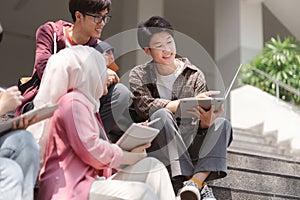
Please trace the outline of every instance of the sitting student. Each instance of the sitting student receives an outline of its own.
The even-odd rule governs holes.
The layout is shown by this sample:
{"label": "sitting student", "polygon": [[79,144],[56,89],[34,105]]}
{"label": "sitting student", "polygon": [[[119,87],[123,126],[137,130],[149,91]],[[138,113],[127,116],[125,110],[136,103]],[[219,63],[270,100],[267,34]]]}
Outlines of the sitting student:
{"label": "sitting student", "polygon": [[204,183],[207,181],[220,178],[225,177],[227,168],[226,161],[226,152],[231,140],[232,134],[231,124],[227,120],[219,118],[224,108],[215,113],[213,104],[210,110],[206,111],[200,107],[195,108],[193,114],[195,119],[182,119],[177,116],[177,109],[179,105],[179,99],[187,97],[205,97],[209,96],[204,75],[197,67],[193,65],[185,58],[175,58],[176,54],[176,48],[173,36],[173,29],[170,23],[161,17],[152,17],[145,22],[140,24],[138,28],[138,42],[140,46],[153,60],[143,65],[137,66],[131,70],[129,77],[130,88],[133,94],[133,103],[136,114],[141,122],[148,119],[152,120],[158,118],[162,119],[163,124],[153,124],[162,130],[152,143],[151,147],[147,150],[150,156],[154,156],[164,163],[167,167],[171,176],[175,193],[179,189],[179,194],[182,200],[188,199],[192,200],[196,199],[209,200],[215,199],[211,189]]}
{"label": "sitting student", "polygon": [[[104,57],[99,52],[92,48],[78,45],[61,51],[49,59],[48,65],[49,69],[57,69],[64,68],[69,77],[67,79],[68,93],[64,94],[55,102],[49,97],[51,102],[58,103],[58,108],[51,119],[49,129],[44,130],[48,132],[48,136],[43,165],[39,178],[40,184],[39,199],[88,199],[92,200],[101,199],[148,199],[175,200],[175,195],[166,169],[163,164],[153,158],[146,158],[145,148],[149,147],[149,144],[136,148],[130,152],[124,151],[116,144],[111,144],[108,140],[98,111],[100,105],[99,98],[107,93],[107,87],[106,82],[107,76]],[[129,166],[111,176],[111,168],[117,168],[122,164]],[[56,81],[52,88],[59,88],[61,83]],[[45,83],[43,77],[41,84],[41,89]],[[45,71],[46,78],[49,71]],[[99,178],[98,175],[107,177]],[[61,80],[65,78],[63,74]],[[59,72],[57,76],[62,75]]]}
{"label": "sitting student", "polygon": [[[21,118],[19,124],[14,124],[13,130],[5,133],[0,133],[0,191],[1,189],[0,199],[29,200],[33,200],[33,190],[39,170],[39,148],[31,133],[20,129],[24,129],[35,121],[29,123],[26,115]],[[12,110],[21,103],[21,96],[16,85],[0,93],[0,116]]]}
{"label": "sitting student", "polygon": [[[55,22],[47,22],[39,27],[36,34],[36,48],[34,68],[31,81],[35,84],[24,93],[25,100],[23,100],[22,105],[17,108],[16,115],[18,115],[33,108],[32,100],[39,91],[39,83],[43,76],[49,57],[62,49],[77,45],[95,46],[99,41],[102,31],[109,22],[111,17],[109,13],[111,4],[111,0],[69,0],[69,11],[74,22],[73,24],[62,20]],[[110,67],[113,62],[114,58],[112,50],[107,50],[105,53],[108,63],[108,78],[107,82],[108,88],[108,94],[103,96],[100,100],[101,102],[100,111],[105,129],[108,133],[112,131],[118,132],[122,132],[120,127],[117,125],[122,112],[127,108],[130,97],[130,92],[123,84],[119,83],[119,78],[115,71],[111,70]],[[118,115],[113,115],[114,110],[118,110]]]}
{"label": "sitting student", "polygon": [[[39,149],[31,133],[20,129],[24,129],[32,123],[33,123],[35,119],[29,123],[26,116],[22,116],[19,124],[13,124],[13,130],[5,133],[0,133],[0,199],[27,200],[33,200],[33,190],[36,180],[39,168]],[[10,111],[11,111],[21,104],[22,96],[16,85],[0,92],[0,114],[1,116]],[[2,38],[2,28],[0,23],[0,43]]]}
{"label": "sitting student", "polygon": [[[44,74],[39,87],[39,91],[34,100],[35,109],[43,106],[46,104],[55,104],[61,96],[67,93],[70,88],[69,87],[68,83],[70,75],[69,72],[71,72],[74,67],[69,65],[63,65],[57,69],[57,66],[52,63],[48,62],[43,74]],[[47,134],[44,130],[49,126],[50,119],[46,119],[29,127],[28,130],[33,134],[35,138],[38,142],[40,146],[41,157],[40,159],[42,163],[44,150],[47,138],[48,138]],[[112,97],[109,95],[105,95],[105,97],[100,99],[100,106],[103,112],[100,111],[101,119],[102,121],[103,116],[109,116],[113,117],[115,115],[107,114],[108,112],[112,112],[109,105],[107,105],[107,101],[104,99]],[[108,51],[113,49],[107,42],[101,42],[93,47],[102,54]],[[116,131],[114,128],[114,133],[109,135],[108,136],[110,141],[114,142],[118,139],[121,134],[120,131]],[[114,100],[110,102],[116,106],[114,106],[118,111],[123,109],[118,106],[123,105]],[[128,125],[129,128],[129,122],[133,123],[130,118],[129,120],[123,120],[125,116],[118,118],[122,120],[123,122],[126,121],[125,127],[121,127],[125,130]],[[59,82],[59,87],[54,87],[52,86]],[[121,84],[117,84],[118,88],[120,89],[123,87]],[[113,124],[113,119],[109,122],[108,120],[107,124]],[[74,56],[71,53],[70,57]],[[119,94],[118,92],[114,94]],[[106,84],[108,86],[107,81]]]}

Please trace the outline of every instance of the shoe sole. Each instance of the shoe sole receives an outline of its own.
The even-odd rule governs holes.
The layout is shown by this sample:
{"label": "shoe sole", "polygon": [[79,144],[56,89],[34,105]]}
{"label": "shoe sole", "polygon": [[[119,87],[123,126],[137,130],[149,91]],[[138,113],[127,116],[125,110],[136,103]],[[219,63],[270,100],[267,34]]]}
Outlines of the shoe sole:
{"label": "shoe sole", "polygon": [[194,193],[190,191],[185,191],[184,193],[183,191],[180,195],[180,199],[183,200],[198,200],[197,195]]}
{"label": "shoe sole", "polygon": [[200,200],[201,198],[198,188],[197,188],[194,186],[184,186],[180,191],[179,195],[181,199],[182,200]]}

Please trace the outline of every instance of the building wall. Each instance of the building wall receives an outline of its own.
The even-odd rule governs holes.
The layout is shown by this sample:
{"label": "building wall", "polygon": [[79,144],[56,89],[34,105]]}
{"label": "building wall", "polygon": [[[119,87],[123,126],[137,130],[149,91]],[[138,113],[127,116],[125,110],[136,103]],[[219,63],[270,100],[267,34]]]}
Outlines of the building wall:
{"label": "building wall", "polygon": [[32,72],[35,58],[35,33],[38,26],[48,21],[55,21],[59,19],[64,19],[68,21],[72,21],[68,11],[68,0],[54,0],[49,1],[31,0],[20,0],[16,1],[0,1],[0,20],[4,30],[4,37],[0,47],[0,61],[1,65],[0,70],[0,85],[6,87],[17,84],[18,78],[22,76],[30,76]]}
{"label": "building wall", "polygon": [[185,34],[190,37],[199,42],[206,50],[211,57],[214,58],[214,1],[208,0],[191,0],[187,1],[177,0],[164,0],[164,15],[174,26],[175,30]]}
{"label": "building wall", "polygon": [[294,36],[293,35],[285,26],[285,25],[280,22],[268,8],[264,5],[263,6],[263,15],[264,33],[264,42],[269,41],[272,37],[276,37],[279,36],[282,38],[290,36]]}
{"label": "building wall", "polygon": [[[208,56],[214,61],[218,60],[216,53],[222,48],[226,49],[226,45],[222,47],[216,45],[216,26],[220,26],[216,22],[216,2],[220,0],[190,0],[186,1],[174,0],[113,0],[112,11],[113,18],[111,24],[107,25],[103,33],[102,39],[111,39],[111,37],[125,30],[136,28],[137,23],[153,15],[161,15],[169,20],[174,26],[176,30],[203,47]],[[39,25],[50,20],[54,21],[60,19],[71,21],[68,10],[67,1],[55,0],[49,1],[32,0],[20,1],[0,1],[0,20],[4,28],[4,38],[0,48],[0,63],[1,61],[0,84],[3,86],[9,86],[17,83],[18,77],[31,75],[34,63],[35,41],[35,32]],[[281,23],[265,7],[263,11],[264,35],[265,40],[278,33],[281,35],[291,35]],[[133,66],[148,59],[141,50],[137,49],[129,52],[117,58],[117,63],[121,66],[120,75],[127,73]],[[193,57],[198,51],[185,51],[181,47],[185,45],[180,44],[180,51],[185,55],[191,58],[193,62],[198,63]],[[126,48],[126,42],[123,41],[115,44],[117,50],[119,47]],[[239,2],[239,0],[229,0],[232,2]],[[236,34],[236,30],[232,30],[232,34]],[[22,5],[16,2],[24,2]],[[210,71],[207,76],[211,76]],[[223,25],[227,26],[225,21]],[[240,56],[237,52],[236,56]]]}

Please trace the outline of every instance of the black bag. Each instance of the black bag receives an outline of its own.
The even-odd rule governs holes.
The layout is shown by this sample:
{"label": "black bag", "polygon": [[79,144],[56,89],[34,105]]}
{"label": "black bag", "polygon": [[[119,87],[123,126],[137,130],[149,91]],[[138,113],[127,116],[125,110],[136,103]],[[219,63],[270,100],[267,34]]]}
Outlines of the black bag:
{"label": "black bag", "polygon": [[27,89],[33,87],[31,86],[36,86],[40,85],[40,80],[37,74],[33,75],[30,79],[29,77],[29,80],[24,83],[22,83],[22,79],[24,78],[28,78],[27,77],[23,77],[18,80],[18,87],[21,92],[22,96],[24,94]]}
{"label": "black bag", "polygon": [[26,82],[25,83],[21,83],[21,79],[19,79],[18,86],[18,87],[22,94],[24,98],[23,97],[21,105],[16,108],[15,111],[15,116],[18,116],[34,108],[33,101],[33,100],[37,93],[39,88],[40,82],[40,80],[37,74],[35,74]]}

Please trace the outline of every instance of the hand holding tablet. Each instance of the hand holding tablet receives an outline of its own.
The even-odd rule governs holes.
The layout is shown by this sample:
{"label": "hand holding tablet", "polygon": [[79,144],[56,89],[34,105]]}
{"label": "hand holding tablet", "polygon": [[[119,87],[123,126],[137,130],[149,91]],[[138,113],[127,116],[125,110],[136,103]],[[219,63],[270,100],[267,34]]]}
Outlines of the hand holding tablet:
{"label": "hand holding tablet", "polygon": [[218,112],[218,111],[223,103],[224,103],[224,98],[214,98],[210,97],[202,98],[192,97],[190,98],[184,98],[180,100],[180,104],[181,118],[191,118],[195,117],[188,111],[193,111],[193,108],[197,106],[201,106],[204,110],[209,110],[211,106],[211,105],[215,105],[215,109],[214,112]]}
{"label": "hand holding tablet", "polygon": [[240,64],[231,82],[224,95],[224,97],[210,97],[211,95],[215,95],[221,93],[218,91],[213,91],[215,90],[207,91],[205,92],[200,94],[195,97],[192,97],[180,99],[179,103],[180,107],[181,114],[180,118],[191,118],[195,117],[188,111],[193,111],[193,108],[197,106],[201,106],[204,110],[209,110],[211,106],[211,105],[215,105],[215,109],[214,112],[218,112],[218,111],[227,98],[236,79],[242,66],[244,65]]}
{"label": "hand holding tablet", "polygon": [[[57,108],[59,106],[56,104],[52,105],[45,105],[39,108],[35,109],[23,114],[27,116],[29,123],[36,115],[36,119],[35,123],[43,120],[52,116],[54,112]],[[0,124],[0,136],[4,134],[8,131],[12,129],[14,123],[18,124],[20,122],[21,116],[19,116],[14,118],[13,118]]]}
{"label": "hand holding tablet", "polygon": [[141,124],[135,123],[132,124],[117,142],[116,144],[118,144],[123,150],[130,151],[135,148],[142,145],[149,143],[151,143],[153,140],[158,134],[160,130],[155,128],[150,127],[152,123],[153,124],[159,121],[161,119],[159,118],[156,119],[147,123],[147,126]]}

